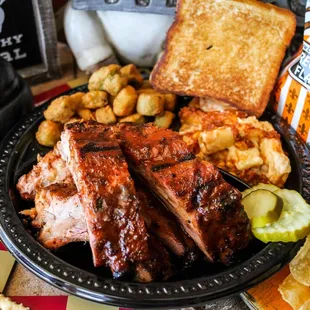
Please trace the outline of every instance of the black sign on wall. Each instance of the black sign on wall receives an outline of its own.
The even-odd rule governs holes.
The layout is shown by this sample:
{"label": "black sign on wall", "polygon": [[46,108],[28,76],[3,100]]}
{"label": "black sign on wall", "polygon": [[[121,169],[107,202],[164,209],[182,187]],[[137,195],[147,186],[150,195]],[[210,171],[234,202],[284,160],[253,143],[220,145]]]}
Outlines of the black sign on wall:
{"label": "black sign on wall", "polygon": [[28,80],[30,84],[40,83],[46,80],[60,77],[60,70],[57,47],[57,38],[52,1],[53,0],[0,0],[0,56],[13,64],[13,65],[20,75]]}
{"label": "black sign on wall", "polygon": [[42,63],[42,59],[40,49],[32,0],[0,0],[0,57],[2,57],[13,64],[16,69],[20,69],[33,66]]}

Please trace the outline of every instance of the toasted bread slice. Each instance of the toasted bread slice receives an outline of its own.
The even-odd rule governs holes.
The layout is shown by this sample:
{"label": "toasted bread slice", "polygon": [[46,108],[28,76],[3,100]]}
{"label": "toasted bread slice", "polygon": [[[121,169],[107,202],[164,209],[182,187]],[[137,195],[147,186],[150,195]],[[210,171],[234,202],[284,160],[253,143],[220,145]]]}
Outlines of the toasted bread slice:
{"label": "toasted bread slice", "polygon": [[294,34],[296,26],[296,20],[294,14],[287,10],[268,4],[252,0],[179,0],[175,22],[168,32],[165,52],[153,70],[150,81],[154,88],[163,92],[170,92],[175,94],[214,98],[231,104],[238,108],[258,117],[263,113],[266,106],[286,50]]}

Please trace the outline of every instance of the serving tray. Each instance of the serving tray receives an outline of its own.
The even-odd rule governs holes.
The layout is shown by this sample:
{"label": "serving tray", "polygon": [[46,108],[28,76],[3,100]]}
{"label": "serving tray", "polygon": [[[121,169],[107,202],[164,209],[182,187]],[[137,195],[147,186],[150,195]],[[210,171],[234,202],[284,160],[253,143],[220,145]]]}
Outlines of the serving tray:
{"label": "serving tray", "polygon": [[[297,252],[303,241],[296,243],[274,243],[265,245],[254,238],[247,249],[240,253],[235,264],[228,267],[218,264],[211,264],[202,261],[166,282],[142,283],[131,282],[127,280],[114,280],[105,268],[93,268],[89,245],[81,243],[71,244],[53,253],[41,246],[24,226],[17,212],[31,207],[31,203],[21,200],[16,190],[15,186],[19,177],[30,170],[35,163],[37,153],[43,155],[50,149],[40,146],[36,141],[34,135],[39,124],[43,119],[42,113],[52,99],[24,118],[13,128],[0,145],[0,236],[8,250],[12,253],[16,260],[35,274],[49,283],[69,293],[98,302],[117,306],[146,309],[151,308],[174,308],[198,305],[243,291],[257,284],[267,278],[287,264]],[[287,188],[298,190],[310,202],[310,156],[309,151],[294,130],[272,112],[268,110],[262,118],[270,121],[283,137],[283,145],[291,160],[292,170],[286,185]],[[229,174],[223,172],[225,179],[241,190],[248,187]],[[86,84],[63,94],[69,95],[79,91],[88,91]]]}

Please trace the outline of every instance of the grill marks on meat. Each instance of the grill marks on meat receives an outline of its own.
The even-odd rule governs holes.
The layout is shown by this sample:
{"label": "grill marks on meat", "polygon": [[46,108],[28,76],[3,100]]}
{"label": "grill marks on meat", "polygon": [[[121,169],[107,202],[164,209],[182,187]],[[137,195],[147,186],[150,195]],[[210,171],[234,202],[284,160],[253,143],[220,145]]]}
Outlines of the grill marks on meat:
{"label": "grill marks on meat", "polygon": [[37,238],[39,242],[47,248],[54,250],[72,242],[83,242],[88,241],[88,234],[86,222],[83,210],[74,184],[55,184],[45,188],[39,189],[35,197],[35,207],[29,210],[25,210],[20,213],[31,218],[31,225],[39,230]]}
{"label": "grill marks on meat", "polygon": [[92,123],[73,123],[66,126],[61,138],[60,148],[62,156],[66,161],[69,169],[73,177],[86,218],[93,257],[95,266],[109,265],[114,275],[120,275],[128,270],[130,263],[144,261],[149,258],[148,243],[148,237],[142,216],[140,214],[139,206],[133,182],[129,174],[127,164],[117,142],[112,136],[111,128]]}
{"label": "grill marks on meat", "polygon": [[146,181],[149,187],[160,198],[166,206],[178,219],[186,231],[193,239],[210,261],[221,261],[225,264],[229,264],[234,253],[248,245],[250,230],[249,221],[240,203],[241,197],[240,192],[224,181],[220,173],[213,165],[194,157],[179,135],[169,130],[159,129],[152,125],[140,125],[120,124],[116,130],[123,152],[135,171]]}
{"label": "grill marks on meat", "polygon": [[27,199],[34,199],[37,191],[42,188],[48,187],[50,185],[60,183],[67,183],[69,184],[73,182],[70,171],[68,169],[65,163],[61,157],[56,146],[56,147],[42,158],[39,157],[39,161],[28,174],[23,175],[18,181],[17,188],[22,198]]}
{"label": "grill marks on meat", "polygon": [[141,202],[141,213],[145,221],[148,230],[156,236],[177,256],[183,258],[184,264],[189,265],[198,259],[200,253],[192,239],[186,234],[178,223],[177,218],[162,205],[162,204],[147,188],[143,187],[141,183],[134,181],[137,189],[137,194]]}
{"label": "grill marks on meat", "polygon": [[[33,226],[39,229],[38,240],[47,248],[56,249],[71,242],[89,240],[95,266],[108,265],[114,276],[118,277],[133,268],[136,280],[145,282],[169,278],[173,272],[169,254],[163,244],[178,256],[183,257],[185,263],[194,261],[199,253],[198,246],[210,261],[221,261],[226,264],[230,263],[235,252],[245,247],[249,240],[250,229],[248,219],[240,203],[241,196],[239,192],[223,180],[222,176],[214,166],[195,157],[190,151],[179,135],[169,130],[159,129],[151,125],[138,125],[122,124],[114,127],[110,127],[93,122],[68,124],[63,132],[61,142],[36,165],[31,172],[20,178],[17,187],[24,199],[35,199],[36,208],[20,212],[31,217]],[[141,183],[136,184],[137,193],[129,173],[125,157],[135,173],[147,183],[149,187],[163,203],[167,209],[162,206],[147,189],[141,191]],[[182,225],[183,229],[177,224],[178,220]],[[146,227],[151,234],[147,234]]]}

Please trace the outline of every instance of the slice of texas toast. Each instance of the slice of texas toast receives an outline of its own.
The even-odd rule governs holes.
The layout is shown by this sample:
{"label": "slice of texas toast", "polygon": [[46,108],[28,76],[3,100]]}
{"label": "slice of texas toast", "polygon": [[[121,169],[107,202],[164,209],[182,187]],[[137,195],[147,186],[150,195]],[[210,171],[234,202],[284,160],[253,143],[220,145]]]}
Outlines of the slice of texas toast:
{"label": "slice of texas toast", "polygon": [[165,52],[153,70],[151,80],[153,87],[160,91],[193,96],[214,98],[231,104],[240,109],[257,116],[262,114],[266,106],[286,50],[295,32],[296,22],[294,14],[287,10],[268,4],[252,0],[179,0],[175,22],[168,32]]}

